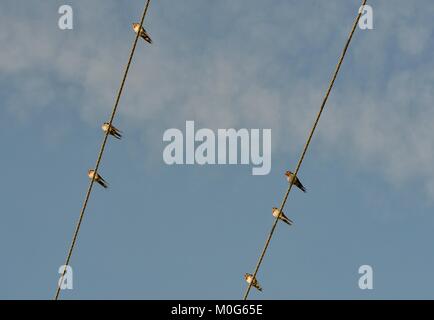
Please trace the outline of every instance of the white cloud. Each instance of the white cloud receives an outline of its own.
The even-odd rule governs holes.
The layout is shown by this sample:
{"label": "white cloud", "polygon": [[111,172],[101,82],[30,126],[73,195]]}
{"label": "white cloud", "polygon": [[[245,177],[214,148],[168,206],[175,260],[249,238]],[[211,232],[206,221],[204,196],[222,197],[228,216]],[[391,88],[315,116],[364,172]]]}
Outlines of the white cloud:
{"label": "white cloud", "polygon": [[[269,127],[273,129],[273,146],[280,155],[303,144],[318,108],[358,6],[341,0],[333,2],[306,1],[293,3],[278,0],[273,7],[262,3],[224,1],[212,5],[214,14],[206,13],[202,2],[190,0],[188,6],[162,2],[151,5],[147,27],[155,43],[151,46],[140,42],[120,107],[120,116],[137,128],[148,126],[149,130],[164,129],[180,120],[194,120],[206,127]],[[375,30],[358,30],[320,125],[317,139],[321,140],[321,148],[350,158],[363,168],[382,175],[392,183],[399,185],[410,183],[421,184],[434,199],[434,177],[433,102],[434,70],[432,33],[434,5],[431,1],[422,1],[417,7],[407,1],[394,1],[393,5],[383,1],[373,1]],[[65,87],[79,88],[75,107],[88,123],[107,115],[114,100],[133,35],[126,17],[141,7],[119,5],[118,1],[104,1],[104,7],[95,2],[77,2],[75,30],[68,33],[57,29],[57,9],[44,2],[29,15],[10,0],[7,6],[16,8],[12,11],[0,10],[0,41],[9,44],[0,51],[0,80],[16,89],[16,94],[9,94],[8,106],[18,115],[53,106],[53,100],[62,100]],[[96,28],[101,24],[108,27],[109,32]]]}

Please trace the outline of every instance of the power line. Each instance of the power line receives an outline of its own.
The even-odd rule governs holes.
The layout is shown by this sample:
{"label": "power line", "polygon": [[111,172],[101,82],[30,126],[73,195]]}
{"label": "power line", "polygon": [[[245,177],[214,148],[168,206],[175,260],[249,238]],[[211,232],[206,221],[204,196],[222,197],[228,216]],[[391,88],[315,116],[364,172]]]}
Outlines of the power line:
{"label": "power line", "polygon": [[[354,22],[352,28],[340,57],[329,85],[320,107],[319,111],[302,152],[294,173],[288,187],[280,207],[279,212],[283,212],[283,209],[286,203],[288,197],[296,178],[300,168],[303,161],[312,138],[319,121],[324,108],[334,84],[346,54],[348,48],[358,23],[362,14],[363,10],[359,10],[357,17]],[[243,299],[247,300],[250,291],[253,283],[255,279],[269,245],[270,242],[273,235],[279,219],[279,214],[275,219],[270,232],[260,256],[253,274],[252,280],[248,285]],[[366,5],[367,0],[363,0],[362,7]]]}
{"label": "power line", "polygon": [[[68,266],[72,255],[84,215],[87,205],[99,167],[105,148],[110,130],[107,130],[104,137],[98,156],[95,167],[93,177],[90,182],[85,198],[72,240],[67,257],[65,265],[65,269],[62,274],[59,285],[58,284],[54,300],[58,299],[60,292],[60,285],[63,281],[66,271],[66,266]],[[118,106],[123,90],[130,67],[135,51],[140,33],[141,32],[136,32],[136,36],[133,45],[120,87],[118,92],[114,106],[111,115],[109,123],[109,128],[111,128]],[[142,17],[140,23],[141,29],[150,3],[150,0],[147,0],[145,6]]]}

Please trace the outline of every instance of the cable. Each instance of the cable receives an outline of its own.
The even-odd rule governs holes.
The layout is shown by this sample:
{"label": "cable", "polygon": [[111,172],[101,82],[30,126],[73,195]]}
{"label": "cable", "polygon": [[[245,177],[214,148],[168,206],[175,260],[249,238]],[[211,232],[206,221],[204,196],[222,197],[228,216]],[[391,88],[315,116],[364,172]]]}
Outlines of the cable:
{"label": "cable", "polygon": [[[320,109],[318,113],[303,150],[287,190],[280,207],[279,212],[283,212],[283,210],[292,187],[305,156],[315,130],[317,126],[324,108],[334,84],[346,54],[348,48],[358,23],[362,14],[363,10],[359,10],[358,14],[340,57],[337,65],[325,95],[321,104]],[[273,224],[270,232],[260,256],[255,269],[252,280],[248,285],[243,299],[247,300],[250,291],[253,283],[255,279],[269,245],[274,232],[277,225],[279,215],[277,215]],[[366,5],[367,0],[363,0],[362,7]]]}
{"label": "cable", "polygon": [[[92,178],[87,191],[85,198],[72,240],[67,257],[64,270],[60,279],[60,283],[58,284],[54,300],[58,299],[60,292],[60,286],[63,281],[67,268],[66,268],[69,264],[72,254],[78,235],[84,215],[87,205],[99,167],[105,148],[110,130],[107,130],[104,137],[94,169],[95,173]],[[120,87],[118,92],[114,106],[112,112],[109,123],[109,128],[111,127],[114,119],[123,90],[130,67],[135,51],[137,44],[139,36],[139,32],[136,32],[136,36],[133,45]],[[141,28],[142,27],[149,6],[150,0],[147,0],[140,23]]]}

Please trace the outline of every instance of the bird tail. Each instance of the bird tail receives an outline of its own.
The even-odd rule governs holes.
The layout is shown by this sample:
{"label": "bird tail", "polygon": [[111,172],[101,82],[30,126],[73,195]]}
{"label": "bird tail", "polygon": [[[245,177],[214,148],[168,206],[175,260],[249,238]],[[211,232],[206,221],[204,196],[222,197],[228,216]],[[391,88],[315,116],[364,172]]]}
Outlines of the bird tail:
{"label": "bird tail", "polygon": [[298,185],[298,186],[305,194],[307,192],[305,187],[299,182]]}
{"label": "bird tail", "polygon": [[140,35],[142,36],[141,37],[150,44],[152,44],[152,40],[148,34],[144,33]]}
{"label": "bird tail", "polygon": [[96,181],[100,184],[100,185],[106,189],[107,187],[108,189],[108,185],[107,182],[103,179],[102,178]]}
{"label": "bird tail", "polygon": [[290,219],[286,217],[282,217],[282,221],[291,226],[293,223],[294,222],[290,220]]}

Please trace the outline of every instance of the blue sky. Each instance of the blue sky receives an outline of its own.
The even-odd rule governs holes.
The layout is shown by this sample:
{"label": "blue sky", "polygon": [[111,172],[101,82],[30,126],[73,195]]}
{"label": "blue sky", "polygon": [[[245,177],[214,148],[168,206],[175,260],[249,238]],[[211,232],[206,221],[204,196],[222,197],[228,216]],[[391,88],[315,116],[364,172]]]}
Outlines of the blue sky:
{"label": "blue sky", "polygon": [[[61,292],[64,299],[240,299],[245,289],[244,272],[252,272],[272,223],[271,208],[279,204],[287,187],[283,172],[294,167],[361,1],[278,1],[208,1],[190,0],[181,2],[152,0],[145,26],[155,43],[151,46],[140,41],[115,122],[124,132],[123,141],[110,140],[99,171],[111,185],[109,189],[94,188],[71,263],[74,270],[74,290]],[[292,191],[285,213],[296,223],[291,227],[279,224],[258,276],[264,292],[251,291],[251,299],[336,299],[433,298],[434,243],[434,160],[433,124],[434,120],[433,1],[376,1],[367,1],[374,8],[374,30],[357,31],[299,176],[309,192]],[[91,0],[22,2],[2,0],[0,6],[0,124],[1,141],[0,192],[0,299],[51,299],[55,293],[59,265],[63,264],[88,183],[86,171],[94,165],[102,136],[100,126],[109,116],[134,36],[130,23],[139,19],[144,1]],[[250,166],[168,166],[162,161],[164,130],[171,128],[184,129],[186,120],[194,120],[198,128],[272,128],[272,169],[268,176],[252,176]],[[74,30],[58,30],[58,8],[65,3],[74,8]],[[370,264],[374,271],[374,290],[359,290],[358,266]]]}

